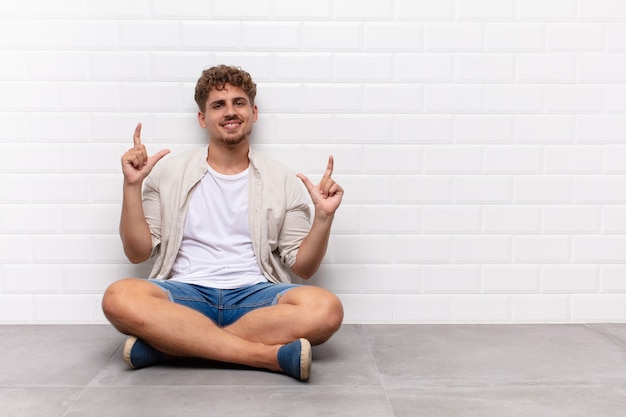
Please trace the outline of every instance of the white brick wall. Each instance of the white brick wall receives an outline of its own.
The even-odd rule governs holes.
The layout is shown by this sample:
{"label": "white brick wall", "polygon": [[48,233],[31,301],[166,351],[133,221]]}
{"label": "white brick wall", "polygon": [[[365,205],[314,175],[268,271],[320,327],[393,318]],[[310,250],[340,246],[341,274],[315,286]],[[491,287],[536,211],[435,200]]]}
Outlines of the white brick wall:
{"label": "white brick wall", "polygon": [[239,65],[251,72],[259,85],[260,118],[253,137],[258,147],[297,170],[319,177],[329,152],[336,158],[336,177],[347,190],[325,261],[312,283],[334,290],[345,303],[347,322],[412,323],[626,322],[626,1],[610,0],[247,0],[234,3],[224,0],[34,0],[0,1],[0,323],[104,323],[100,300],[108,284],[125,276],[146,276],[150,265],[131,266],[124,258],[117,233],[121,191],[120,156],[130,145],[135,124],[143,121],[143,137],[151,153],[167,146],[174,151],[205,143],[204,131],[197,126],[193,89],[201,69],[220,63]]}

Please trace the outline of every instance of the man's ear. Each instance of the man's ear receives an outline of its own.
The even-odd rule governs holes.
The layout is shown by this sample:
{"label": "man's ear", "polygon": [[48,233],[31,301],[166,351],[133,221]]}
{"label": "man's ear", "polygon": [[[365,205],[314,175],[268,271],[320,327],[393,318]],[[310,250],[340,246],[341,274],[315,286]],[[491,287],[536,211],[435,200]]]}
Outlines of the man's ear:
{"label": "man's ear", "polygon": [[253,122],[256,122],[258,118],[258,109],[256,105],[253,105]]}
{"label": "man's ear", "polygon": [[198,119],[199,125],[203,128],[207,128],[207,126],[205,120],[205,116],[203,112],[199,111],[198,114]]}

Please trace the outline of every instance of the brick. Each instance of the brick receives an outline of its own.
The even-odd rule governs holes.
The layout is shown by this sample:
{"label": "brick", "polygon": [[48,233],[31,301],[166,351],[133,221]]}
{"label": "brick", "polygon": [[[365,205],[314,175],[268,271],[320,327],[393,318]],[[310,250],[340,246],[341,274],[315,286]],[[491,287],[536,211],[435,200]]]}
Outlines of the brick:
{"label": "brick", "polygon": [[476,293],[480,292],[481,280],[480,268],[476,266],[427,266],[422,269],[423,293],[442,293],[446,294],[463,293]]}
{"label": "brick", "polygon": [[57,113],[30,113],[29,131],[30,141],[37,143],[86,142],[90,140],[89,133],[90,119],[88,114],[82,113],[59,112]]}
{"label": "brick", "polygon": [[393,80],[393,55],[385,53],[352,54],[344,53],[338,53],[334,55],[333,63],[335,79],[339,81],[357,82],[368,81],[376,81],[381,82]]}
{"label": "brick", "polygon": [[513,19],[515,15],[515,1],[511,0],[466,0],[457,4],[457,18],[460,20],[471,20],[484,21],[497,20],[495,21],[509,20]]}
{"label": "brick", "polygon": [[391,129],[393,124],[392,116],[379,115],[373,116],[367,116],[337,115],[334,119],[333,135],[337,142],[344,143],[373,143],[388,144],[392,143]]}
{"label": "brick", "polygon": [[358,85],[346,84],[312,84],[303,86],[303,96],[304,110],[307,112],[321,113],[352,112],[358,112],[361,108],[361,101],[362,87]]}
{"label": "brick", "polygon": [[100,263],[107,264],[105,263],[121,264],[126,262],[127,258],[123,251],[122,243],[117,233],[112,234],[100,234],[92,236],[93,252],[93,259],[95,263]]}
{"label": "brick", "polygon": [[514,295],[511,300],[512,321],[515,323],[566,323],[570,321],[570,300],[568,295]]}
{"label": "brick", "polygon": [[21,50],[25,49],[38,50],[46,50],[55,48],[55,40],[57,36],[56,27],[56,23],[52,20],[46,20],[42,19],[38,20],[20,19],[3,19],[0,29],[0,49],[5,50]]}
{"label": "brick", "polygon": [[101,173],[95,174],[91,180],[92,184],[91,191],[92,197],[92,201],[96,203],[120,203],[122,198],[122,191],[123,177],[121,173],[121,168],[117,174],[103,174]]}
{"label": "brick", "polygon": [[99,144],[74,144],[72,145],[63,145],[61,148],[61,165],[64,172],[82,172],[86,173],[101,172],[119,172],[121,169],[120,162],[121,156],[125,151],[126,147],[120,147],[119,145]]}
{"label": "brick", "polygon": [[551,21],[555,20],[574,21],[577,17],[577,0],[525,0],[517,3],[517,15],[520,20],[528,20]]}
{"label": "brick", "polygon": [[332,63],[332,55],[327,53],[277,53],[274,58],[275,78],[276,81],[285,81],[289,82],[304,81],[330,82],[332,79],[331,73]]}
{"label": "brick", "polygon": [[454,67],[454,54],[442,53],[395,53],[394,57],[395,77],[397,81],[404,82],[451,82],[455,80]]}
{"label": "brick", "polygon": [[590,175],[588,176],[577,176],[574,180],[575,202],[585,204],[621,204],[626,202],[626,176],[612,176]]}
{"label": "brick", "polygon": [[66,51],[56,51],[52,52],[44,51],[31,52],[27,56],[27,73],[30,79],[39,80],[86,80],[88,76],[88,54],[84,52]]}
{"label": "brick", "polygon": [[573,143],[575,136],[576,119],[572,116],[562,115],[520,115],[515,117],[515,126],[514,126],[516,142],[525,143]]}
{"label": "brick", "polygon": [[610,143],[622,144],[626,133],[626,119],[620,115],[582,115],[577,117],[576,134],[577,142],[586,143],[591,143],[595,144]]}
{"label": "brick", "polygon": [[28,74],[27,67],[27,58],[30,55],[23,51],[0,51],[0,61],[4,63],[0,68],[0,80],[25,80]]}
{"label": "brick", "polygon": [[32,244],[30,235],[17,234],[11,235],[4,233],[0,234],[0,261],[4,264],[11,264],[30,263],[32,260]]}
{"label": "brick", "polygon": [[181,24],[181,49],[216,50],[239,49],[242,42],[241,25],[238,21],[183,21]]}
{"label": "brick", "polygon": [[64,111],[110,111],[117,110],[120,105],[120,94],[117,85],[108,83],[76,82],[64,83],[59,86],[59,107]]}
{"label": "brick", "polygon": [[474,85],[433,85],[424,86],[424,104],[425,112],[430,113],[480,113],[483,109],[483,87]]}
{"label": "brick", "polygon": [[453,320],[456,322],[464,322],[479,323],[484,322],[488,323],[499,322],[508,322],[510,319],[510,310],[509,297],[505,295],[458,295],[453,297]]}
{"label": "brick", "polygon": [[478,146],[440,145],[425,145],[423,152],[423,162],[424,172],[429,173],[453,173],[464,174],[481,173],[483,169],[484,157],[483,148]]}
{"label": "brick", "polygon": [[211,3],[214,10],[214,16],[218,18],[222,18],[239,19],[244,18],[248,19],[255,18],[262,18],[266,19],[270,17],[271,13],[271,7],[270,0],[242,0],[238,5],[238,7],[233,7],[232,1],[224,0],[215,0]]}
{"label": "brick", "polygon": [[150,63],[151,59],[150,54],[138,52],[92,52],[90,55],[91,68],[90,75],[95,80],[118,81],[125,80],[150,80]]}
{"label": "brick", "polygon": [[364,103],[365,111],[369,113],[381,113],[408,114],[421,113],[423,110],[422,87],[417,85],[374,84],[376,85],[366,85],[364,88]]}
{"label": "brick", "polygon": [[[166,0],[154,0],[150,2],[151,8],[151,16],[154,16],[166,19],[178,18],[201,19],[207,19],[211,17],[211,5],[216,2],[209,3],[201,0],[180,0],[174,3]],[[243,4],[241,9],[244,10]]]}
{"label": "brick", "polygon": [[544,109],[544,87],[540,85],[490,85],[485,88],[485,108],[487,112],[494,113],[541,113]]}
{"label": "brick", "polygon": [[393,188],[395,191],[395,202],[400,203],[439,204],[452,203],[452,178],[449,176],[436,175],[432,176],[421,175],[419,176],[395,176],[393,182]]}
{"label": "brick", "polygon": [[583,295],[572,295],[572,322],[606,322],[608,317],[611,321],[620,322],[626,321],[626,296],[614,294],[597,294]]}
{"label": "brick", "polygon": [[296,49],[300,43],[300,27],[298,23],[286,22],[242,22],[243,41],[242,45],[246,48],[253,49],[273,50]]}
{"label": "brick", "polygon": [[376,205],[378,206],[363,207],[361,212],[363,228],[362,232],[366,235],[385,234],[406,234],[417,233],[421,231],[420,218],[420,212],[418,208],[411,206],[392,206]]}
{"label": "brick", "polygon": [[443,21],[448,20],[453,20],[455,16],[455,0],[440,0],[436,2],[425,0],[396,0],[396,13],[398,19],[433,20],[439,20]]}
{"label": "brick", "polygon": [[329,290],[336,294],[345,293],[350,294],[359,293],[361,284],[361,267],[357,266],[333,265],[322,265],[316,274],[311,279],[307,280],[307,284],[318,286]]}
{"label": "brick", "polygon": [[413,51],[422,49],[423,25],[416,22],[406,23],[402,22],[382,23],[372,23],[364,23],[363,40],[364,51],[389,51],[395,53],[402,51]]}
{"label": "brick", "polygon": [[34,296],[34,321],[41,324],[70,323],[74,324],[91,323],[93,319],[94,298],[89,295],[38,295]]}
{"label": "brick", "polygon": [[[126,0],[90,0],[87,5],[89,16],[93,17],[114,18],[148,17],[149,13],[149,0],[134,0],[130,1]],[[155,0],[158,2],[163,2],[163,0]]]}
{"label": "brick", "polygon": [[393,256],[396,263],[404,263],[435,264],[448,263],[451,261],[452,251],[451,241],[450,237],[444,236],[399,236],[394,239]]}
{"label": "brick", "polygon": [[[422,165],[421,159],[422,153],[422,148],[417,146],[402,146],[398,145],[386,146],[382,146],[366,145],[364,152],[364,165],[366,172],[373,173],[408,174],[420,172]],[[389,163],[393,160],[393,164]]]}
{"label": "brick", "polygon": [[120,45],[123,49],[177,49],[180,44],[179,34],[180,32],[178,22],[160,21],[122,21],[119,23]]}
{"label": "brick", "polygon": [[493,115],[458,115],[454,117],[455,123],[455,137],[457,142],[462,143],[485,143],[512,142],[513,138],[514,120],[513,116]]}
{"label": "brick", "polygon": [[607,113],[622,113],[626,112],[626,97],[623,96],[626,92],[626,87],[613,84],[608,88],[606,92],[607,96]]}
{"label": "brick", "polygon": [[362,227],[360,208],[359,206],[348,206],[344,204],[341,211],[335,214],[335,219],[333,223],[333,230],[335,234],[357,234],[361,233]]}
{"label": "brick", "polygon": [[28,119],[30,114],[19,112],[2,112],[0,115],[0,125],[3,127],[0,130],[0,142],[5,142],[9,143],[14,142],[19,142],[28,138],[28,131],[30,124]]}
{"label": "brick", "polygon": [[275,140],[280,143],[293,143],[295,138],[297,138],[298,143],[327,143],[331,137],[332,125],[332,115],[309,115],[303,114],[301,115],[280,115],[276,116],[276,129]]}
{"label": "brick", "polygon": [[513,260],[517,263],[563,263],[570,262],[572,258],[571,253],[571,244],[569,236],[517,236],[513,238]]}
{"label": "brick", "polygon": [[80,234],[107,233],[114,234],[118,234],[119,221],[121,210],[120,205],[85,205],[73,204],[71,205],[64,205],[61,209],[61,225],[63,233],[70,234]]}
{"label": "brick", "polygon": [[626,280],[624,280],[624,274],[626,271],[624,265],[607,265],[600,267],[600,275],[601,293],[610,293],[612,292],[623,293],[626,291]]}
{"label": "brick", "polygon": [[359,50],[361,46],[362,23],[342,22],[304,22],[302,25],[302,48],[305,50],[320,51],[334,51]]}
{"label": "brick", "polygon": [[29,16],[35,17],[58,18],[63,17],[80,18],[85,16],[85,3],[81,0],[67,0],[55,1],[54,3],[43,0],[30,0],[26,5],[26,14]]}
{"label": "brick", "polygon": [[601,212],[602,232],[606,234],[615,233],[626,233],[626,207],[622,206],[606,206],[601,208]]}
{"label": "brick", "polygon": [[626,260],[626,239],[622,236],[573,236],[573,261],[577,263],[624,263]]}
{"label": "brick", "polygon": [[396,115],[394,118],[394,124],[395,142],[400,143],[452,143],[454,135],[454,117],[447,115]]}
{"label": "brick", "polygon": [[604,50],[605,40],[605,30],[604,25],[584,23],[552,23],[547,25],[546,32],[546,49],[549,51],[573,51],[577,52],[586,51],[600,51]]}
{"label": "brick", "polygon": [[32,188],[32,201],[36,203],[54,203],[58,204],[67,203],[89,203],[92,186],[88,175],[64,174],[39,174],[31,176]]}
{"label": "brick", "polygon": [[120,40],[118,22],[111,20],[90,20],[86,21],[77,19],[75,20],[66,20],[57,24],[55,37],[59,49],[99,50],[103,50],[118,49]]}
{"label": "brick", "polygon": [[468,206],[427,206],[422,209],[422,220],[424,233],[433,234],[439,234],[443,233],[450,234],[463,234],[480,233],[482,225],[482,213],[480,207]]}
{"label": "brick", "polygon": [[87,294],[104,293],[108,286],[122,277],[120,265],[111,265],[93,264],[91,265],[64,265],[62,268],[62,277],[61,277],[63,293],[68,294]]}
{"label": "brick", "polygon": [[511,178],[507,176],[491,175],[466,175],[455,177],[453,185],[453,194],[455,203],[482,204],[503,204],[510,203],[513,191]]}
{"label": "brick", "polygon": [[315,19],[329,19],[331,14],[331,7],[330,0],[302,0],[296,3],[290,0],[273,0],[273,15],[279,18]]}
{"label": "brick", "polygon": [[487,23],[485,29],[485,46],[488,51],[509,51],[520,52],[543,51],[545,35],[544,30],[544,25],[539,23]]}
{"label": "brick", "polygon": [[121,109],[127,111],[176,111],[180,108],[182,95],[179,85],[160,83],[162,84],[134,83],[121,85],[120,92]]}
{"label": "brick", "polygon": [[271,84],[262,84],[257,87],[258,94],[255,103],[264,113],[283,112],[291,113],[300,108],[303,92],[309,91],[304,87],[299,84],[273,83]]}
{"label": "brick", "polygon": [[494,145],[485,149],[485,172],[501,174],[509,173],[516,174],[539,174],[543,171],[544,157],[542,148],[535,146],[523,146],[515,145],[511,146],[503,145]]}
{"label": "brick", "polygon": [[4,233],[24,234],[39,233],[60,233],[60,208],[55,205],[45,205],[41,204],[35,205],[21,205],[13,204],[0,207],[0,212],[3,216],[0,220],[0,229]]}
{"label": "brick", "polygon": [[29,294],[46,293],[61,293],[61,267],[57,265],[11,265],[4,268],[2,277],[3,285],[3,292],[8,293],[25,293]]}
{"label": "brick", "polygon": [[560,174],[566,173],[579,174],[587,173],[588,174],[598,174],[602,172],[603,166],[603,148],[599,146],[572,146],[568,147],[558,146],[547,146],[545,149],[545,162],[546,172]]}
{"label": "brick", "polygon": [[503,265],[501,266],[485,266],[482,270],[482,288],[484,292],[489,293],[513,294],[520,293],[539,293],[539,268],[536,266],[514,265]]}
{"label": "brick", "polygon": [[0,295],[0,321],[4,324],[28,324],[33,323],[33,299],[31,295]]}
{"label": "brick", "polygon": [[392,314],[393,304],[391,295],[383,294],[337,294],[344,307],[344,323],[389,323],[392,319]]}
{"label": "brick", "polygon": [[387,236],[336,236],[335,241],[336,245],[335,250],[336,261],[340,263],[367,263],[391,263],[391,259],[392,239]]}
{"label": "brick", "polygon": [[571,113],[585,113],[602,112],[605,106],[605,93],[603,87],[592,85],[575,85],[571,86],[559,85],[550,85],[546,87],[546,108],[548,112]]}
{"label": "brick", "polygon": [[607,50],[610,52],[622,52],[626,51],[626,24],[622,23],[612,23],[607,25],[606,30],[606,34]]}
{"label": "brick", "polygon": [[519,54],[516,58],[516,67],[517,81],[525,83],[572,83],[576,81],[576,57],[572,54]]}
{"label": "brick", "polygon": [[0,174],[0,204],[11,203],[24,203],[29,201],[34,191],[31,184],[33,175],[26,174]]}
{"label": "brick", "polygon": [[393,295],[393,321],[399,323],[448,323],[452,321],[452,297],[443,295]]}
{"label": "brick", "polygon": [[[0,91],[4,92],[0,96],[0,110],[19,111],[23,110],[30,111],[53,111],[57,110],[58,94],[58,85],[53,82],[20,82],[0,81]],[[47,98],[42,101],[42,97]]]}
{"label": "brick", "polygon": [[366,0],[334,0],[333,4],[334,16],[339,19],[388,19],[392,17],[393,3],[388,1]]}
{"label": "brick", "polygon": [[[205,130],[200,127],[195,114],[189,114],[183,113],[181,114],[162,114],[154,117],[154,128],[149,136],[146,135],[146,145],[155,150],[159,150],[167,145],[160,144],[177,143],[182,139],[194,143],[203,144],[207,139],[207,134]],[[126,135],[117,137],[125,139],[131,135],[127,133]],[[142,137],[144,132],[142,127]],[[133,143],[128,143],[129,147]],[[132,130],[128,129],[129,133]]]}
{"label": "brick", "polygon": [[58,235],[60,236],[51,235],[47,236],[43,235],[37,235],[32,238],[32,250],[35,263],[89,263],[92,258],[91,242],[89,236],[71,235]]}
{"label": "brick", "polygon": [[600,213],[597,207],[581,206],[545,206],[542,211],[542,218],[543,228],[545,233],[563,233],[567,234],[582,233],[598,233],[600,229]]}
{"label": "brick", "polygon": [[579,5],[579,17],[581,20],[598,21],[614,21],[612,20],[623,21],[626,17],[626,4],[619,0],[580,0]]}
{"label": "brick", "polygon": [[[272,81],[273,62],[272,61],[273,58],[271,53],[263,52],[253,52],[247,53],[242,51],[240,52],[216,51],[211,54],[215,63],[225,63],[229,65],[239,66],[251,74],[256,82],[267,82]],[[201,68],[198,70],[210,67],[208,62]],[[200,74],[199,70],[197,76],[199,79]],[[195,79],[196,77],[191,78]]]}
{"label": "brick", "polygon": [[573,187],[571,177],[563,176],[532,175],[532,176],[522,176],[514,178],[514,199],[517,204],[568,204],[572,202],[573,198]]}
{"label": "brick", "polygon": [[403,294],[420,292],[421,283],[420,276],[419,267],[412,265],[369,265],[360,272],[360,279],[365,293],[394,293]]}
{"label": "brick", "polygon": [[461,82],[485,82],[489,83],[510,82],[514,82],[514,67],[515,57],[511,54],[492,54],[462,53],[456,55],[455,59],[456,79]]}
{"label": "brick", "polygon": [[590,83],[624,83],[626,80],[626,76],[624,73],[626,70],[626,54],[608,54],[604,55],[592,54],[580,54],[578,57],[578,65],[577,72],[579,82]]}
{"label": "brick", "polygon": [[597,291],[599,287],[598,267],[594,266],[576,265],[567,265],[557,266],[547,265],[541,267],[541,274],[542,292],[547,293],[592,293]]}
{"label": "brick", "polygon": [[502,236],[457,236],[453,237],[454,257],[455,263],[507,263],[511,262],[511,238]]}
{"label": "brick", "polygon": [[452,52],[471,51],[482,51],[483,47],[484,31],[482,24],[472,23],[426,23],[424,31],[424,48],[428,51],[448,51]]}
{"label": "brick", "polygon": [[42,144],[37,146],[13,144],[7,145],[0,144],[0,173],[5,172],[13,173],[24,172],[32,173],[51,172],[56,172],[59,168],[60,163],[59,156],[59,149],[57,145]]}
{"label": "brick", "polygon": [[511,206],[488,206],[483,208],[482,214],[483,220],[483,232],[491,234],[528,234],[539,233],[541,230],[541,215],[539,207]]}

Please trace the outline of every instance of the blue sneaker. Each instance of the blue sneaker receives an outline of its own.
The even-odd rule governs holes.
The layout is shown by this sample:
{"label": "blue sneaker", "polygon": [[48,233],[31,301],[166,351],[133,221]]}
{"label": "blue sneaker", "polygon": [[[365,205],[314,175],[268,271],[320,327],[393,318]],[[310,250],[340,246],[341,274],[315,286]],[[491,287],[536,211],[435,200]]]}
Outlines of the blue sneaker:
{"label": "blue sneaker", "polygon": [[123,355],[123,359],[128,366],[133,369],[138,369],[154,365],[162,361],[166,358],[165,354],[155,349],[142,340],[130,335],[124,344]]}
{"label": "blue sneaker", "polygon": [[300,339],[285,345],[280,348],[277,355],[278,362],[282,370],[287,374],[302,381],[308,380],[310,375],[312,356],[311,343],[306,339],[302,338]]}

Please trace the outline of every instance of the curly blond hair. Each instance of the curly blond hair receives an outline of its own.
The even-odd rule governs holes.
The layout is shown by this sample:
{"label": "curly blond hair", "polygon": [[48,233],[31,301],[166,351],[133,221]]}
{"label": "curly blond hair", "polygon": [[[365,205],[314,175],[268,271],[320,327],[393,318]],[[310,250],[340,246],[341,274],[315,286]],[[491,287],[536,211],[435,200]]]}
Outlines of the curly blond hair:
{"label": "curly blond hair", "polygon": [[219,65],[210,68],[203,71],[196,85],[194,98],[201,112],[205,112],[206,108],[206,104],[209,94],[212,89],[222,90],[227,83],[240,88],[245,92],[252,106],[256,95],[256,85],[253,81],[249,73],[239,67],[223,65]]}

